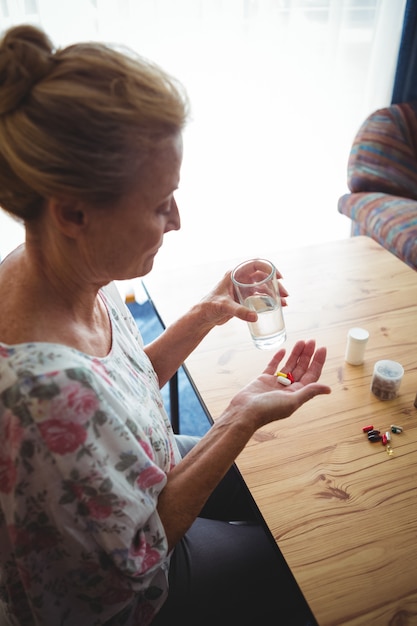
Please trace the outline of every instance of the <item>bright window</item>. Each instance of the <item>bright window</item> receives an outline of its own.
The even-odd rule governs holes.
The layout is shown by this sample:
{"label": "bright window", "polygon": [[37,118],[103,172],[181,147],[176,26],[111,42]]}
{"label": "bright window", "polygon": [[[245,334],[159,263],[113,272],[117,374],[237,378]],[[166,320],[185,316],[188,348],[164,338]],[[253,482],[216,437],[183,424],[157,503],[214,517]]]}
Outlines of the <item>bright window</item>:
{"label": "bright window", "polygon": [[[390,102],[405,4],[403,0],[62,0],[0,0],[0,24],[7,26],[28,21],[42,25],[57,46],[84,39],[95,39],[127,44],[165,67],[185,84],[191,98],[193,118],[185,134],[185,152],[181,186],[177,196],[182,215],[182,231],[169,234],[156,263],[172,265],[188,262],[191,257],[201,260],[242,255],[265,254],[276,248],[276,263],[285,248],[349,236],[350,221],[337,213],[337,199],[346,191],[346,165],[351,143],[359,124],[373,110]],[[4,255],[22,235],[2,214],[0,218],[0,252]]]}

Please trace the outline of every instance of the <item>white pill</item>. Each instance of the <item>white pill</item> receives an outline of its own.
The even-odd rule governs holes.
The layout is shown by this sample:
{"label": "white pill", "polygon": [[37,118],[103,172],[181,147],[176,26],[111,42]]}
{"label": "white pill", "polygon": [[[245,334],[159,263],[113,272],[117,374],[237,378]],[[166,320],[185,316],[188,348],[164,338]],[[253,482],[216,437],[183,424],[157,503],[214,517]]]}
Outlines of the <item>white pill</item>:
{"label": "white pill", "polygon": [[291,384],[291,382],[288,378],[278,375],[277,378],[279,383],[283,385],[287,386]]}

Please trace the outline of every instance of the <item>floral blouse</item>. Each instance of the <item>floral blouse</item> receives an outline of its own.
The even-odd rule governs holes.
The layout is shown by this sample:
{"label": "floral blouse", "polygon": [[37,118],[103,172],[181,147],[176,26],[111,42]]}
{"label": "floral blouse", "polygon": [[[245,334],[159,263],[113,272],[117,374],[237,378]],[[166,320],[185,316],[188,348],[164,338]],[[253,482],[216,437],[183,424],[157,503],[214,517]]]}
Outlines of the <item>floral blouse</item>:
{"label": "floral blouse", "polygon": [[169,559],[166,536],[156,509],[158,496],[166,483],[167,474],[180,458],[168,417],[164,409],[156,375],[146,355],[134,320],[122,301],[118,307],[111,285],[101,291],[112,325],[112,349],[106,358],[95,358],[64,345],[37,343],[8,346],[0,343],[0,597],[6,605],[13,624],[47,626],[95,626],[109,622],[113,625],[149,624],[167,596]]}

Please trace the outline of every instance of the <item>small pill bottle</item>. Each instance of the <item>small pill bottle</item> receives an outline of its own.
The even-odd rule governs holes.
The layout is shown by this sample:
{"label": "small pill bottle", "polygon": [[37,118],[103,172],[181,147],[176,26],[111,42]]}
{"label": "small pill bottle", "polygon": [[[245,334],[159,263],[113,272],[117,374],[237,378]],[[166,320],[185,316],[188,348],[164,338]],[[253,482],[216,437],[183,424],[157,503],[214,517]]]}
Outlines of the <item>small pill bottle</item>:
{"label": "small pill bottle", "polygon": [[364,357],[366,345],[369,338],[369,332],[364,329],[355,327],[348,330],[345,358],[346,362],[352,365],[361,365],[364,361]]}
{"label": "small pill bottle", "polygon": [[371,392],[377,397],[382,400],[390,400],[397,397],[398,393],[404,373],[404,369],[400,363],[390,360],[382,360],[375,363],[371,384]]}

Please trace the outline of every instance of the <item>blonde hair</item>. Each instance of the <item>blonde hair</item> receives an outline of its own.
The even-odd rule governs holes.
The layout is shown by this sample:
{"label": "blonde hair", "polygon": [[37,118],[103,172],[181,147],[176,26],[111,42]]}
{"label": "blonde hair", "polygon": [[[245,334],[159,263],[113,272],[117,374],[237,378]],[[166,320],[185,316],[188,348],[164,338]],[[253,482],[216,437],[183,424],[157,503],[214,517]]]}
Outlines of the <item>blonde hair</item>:
{"label": "blonde hair", "polygon": [[97,43],[81,43],[55,50],[46,34],[31,25],[12,27],[0,42],[0,206],[10,213],[26,221],[34,219],[40,214],[45,198],[68,196],[98,205],[108,205],[118,200],[140,176],[140,167],[158,142],[181,131],[186,123],[188,115],[188,100],[181,86],[159,67],[129,51],[122,52],[113,47]]}

